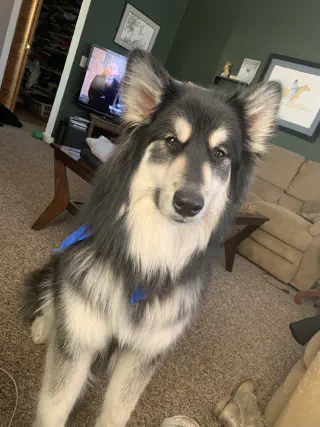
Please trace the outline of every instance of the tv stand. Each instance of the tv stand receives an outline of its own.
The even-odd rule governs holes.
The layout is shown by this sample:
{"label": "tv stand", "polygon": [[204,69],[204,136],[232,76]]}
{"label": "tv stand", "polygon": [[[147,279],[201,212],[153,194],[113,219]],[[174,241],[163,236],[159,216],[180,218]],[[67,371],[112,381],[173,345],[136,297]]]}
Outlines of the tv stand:
{"label": "tv stand", "polygon": [[103,129],[113,134],[118,135],[120,134],[120,125],[111,119],[104,117],[98,115],[93,113],[90,113],[90,125],[88,131],[88,137],[91,137],[93,133],[95,127],[97,127],[101,129]]}

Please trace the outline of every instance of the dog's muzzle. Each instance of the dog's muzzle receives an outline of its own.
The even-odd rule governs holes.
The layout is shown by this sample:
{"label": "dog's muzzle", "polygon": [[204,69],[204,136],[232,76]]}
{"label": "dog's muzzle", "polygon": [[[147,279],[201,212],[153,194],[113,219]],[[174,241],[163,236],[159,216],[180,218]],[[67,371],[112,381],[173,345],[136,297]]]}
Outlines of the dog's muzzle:
{"label": "dog's muzzle", "polygon": [[203,209],[204,205],[204,198],[200,193],[188,188],[181,188],[175,192],[173,199],[173,205],[176,212],[180,215],[186,217],[192,217],[196,215]]}

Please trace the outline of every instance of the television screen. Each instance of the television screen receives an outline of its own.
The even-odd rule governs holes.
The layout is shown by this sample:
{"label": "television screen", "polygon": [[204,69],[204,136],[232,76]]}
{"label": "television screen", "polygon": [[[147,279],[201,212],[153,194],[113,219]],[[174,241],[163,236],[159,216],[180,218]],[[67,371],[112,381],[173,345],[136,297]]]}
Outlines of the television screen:
{"label": "television screen", "polygon": [[112,51],[93,45],[89,59],[87,71],[84,80],[80,93],[79,102],[92,110],[106,116],[120,116],[122,111],[121,101],[119,95],[120,83],[126,68],[127,58]]}

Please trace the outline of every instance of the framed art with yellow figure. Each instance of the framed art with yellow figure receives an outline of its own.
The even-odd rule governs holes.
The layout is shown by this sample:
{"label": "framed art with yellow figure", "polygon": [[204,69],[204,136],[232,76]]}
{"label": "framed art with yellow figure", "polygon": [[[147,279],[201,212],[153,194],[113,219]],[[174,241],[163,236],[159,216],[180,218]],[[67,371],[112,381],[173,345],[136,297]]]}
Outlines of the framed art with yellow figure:
{"label": "framed art with yellow figure", "polygon": [[276,54],[271,54],[266,65],[261,78],[262,81],[271,80],[277,80],[283,85],[283,97],[279,113],[279,129],[314,143],[320,132],[320,64],[313,62],[303,60]]}

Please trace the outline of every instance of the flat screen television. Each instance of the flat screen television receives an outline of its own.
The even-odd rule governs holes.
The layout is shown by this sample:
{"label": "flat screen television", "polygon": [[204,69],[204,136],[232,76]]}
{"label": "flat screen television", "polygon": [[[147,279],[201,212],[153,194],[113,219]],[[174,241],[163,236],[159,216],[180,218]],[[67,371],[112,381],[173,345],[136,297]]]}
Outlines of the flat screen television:
{"label": "flat screen television", "polygon": [[93,45],[90,54],[88,61],[88,65],[85,77],[81,89],[79,97],[79,103],[95,112],[108,117],[119,117],[122,112],[122,108],[119,91],[120,87],[120,83],[125,71],[127,58],[108,49]]}

